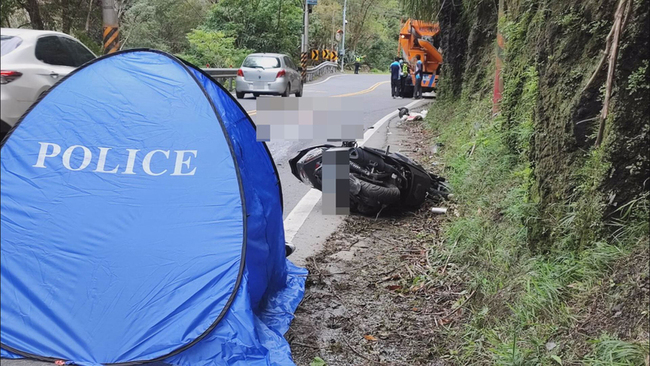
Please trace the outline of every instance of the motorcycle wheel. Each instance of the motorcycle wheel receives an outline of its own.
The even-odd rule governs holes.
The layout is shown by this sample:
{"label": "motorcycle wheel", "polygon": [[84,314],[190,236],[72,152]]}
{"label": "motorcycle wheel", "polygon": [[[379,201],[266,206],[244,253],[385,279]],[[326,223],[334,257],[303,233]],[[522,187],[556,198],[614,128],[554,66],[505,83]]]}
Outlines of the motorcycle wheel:
{"label": "motorcycle wheel", "polygon": [[387,205],[396,203],[400,201],[401,195],[399,188],[395,187],[385,187],[362,180],[359,181],[361,185],[361,189],[360,196],[368,198],[381,204]]}
{"label": "motorcycle wheel", "polygon": [[350,204],[350,208],[352,212],[356,212],[367,215],[372,215],[377,213],[381,210],[383,206],[387,206],[399,202],[401,197],[401,193],[397,187],[385,187],[362,180],[358,179],[356,180],[360,187],[359,191],[351,197]]}

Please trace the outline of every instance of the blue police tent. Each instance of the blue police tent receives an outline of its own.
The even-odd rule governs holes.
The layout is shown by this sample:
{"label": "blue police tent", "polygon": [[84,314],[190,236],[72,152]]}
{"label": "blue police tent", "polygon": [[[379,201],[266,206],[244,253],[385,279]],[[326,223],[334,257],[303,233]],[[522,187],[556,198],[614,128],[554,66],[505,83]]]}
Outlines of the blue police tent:
{"label": "blue police tent", "polygon": [[200,70],[165,53],[149,50],[128,50],[93,60],[65,78],[34,105],[4,140],[1,149],[1,303],[1,356],[7,358],[24,357],[86,365],[114,364],[129,365],[155,361],[176,365],[293,365],[289,347],[283,336],[303,295],[306,271],[291,264],[285,257],[281,189],[277,172],[265,144],[256,140],[254,123],[227,91]]}

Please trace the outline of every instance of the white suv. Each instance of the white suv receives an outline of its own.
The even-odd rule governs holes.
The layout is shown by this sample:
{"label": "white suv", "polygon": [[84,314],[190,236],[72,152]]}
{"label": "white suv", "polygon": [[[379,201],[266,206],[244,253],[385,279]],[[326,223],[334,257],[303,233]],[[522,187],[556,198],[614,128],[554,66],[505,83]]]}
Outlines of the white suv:
{"label": "white suv", "polygon": [[0,137],[6,133],[41,95],[58,81],[76,68],[96,57],[91,51],[80,42],[71,36],[59,32],[22,29],[1,28],[0,32],[1,46],[1,70],[0,89],[1,93],[0,119]]}

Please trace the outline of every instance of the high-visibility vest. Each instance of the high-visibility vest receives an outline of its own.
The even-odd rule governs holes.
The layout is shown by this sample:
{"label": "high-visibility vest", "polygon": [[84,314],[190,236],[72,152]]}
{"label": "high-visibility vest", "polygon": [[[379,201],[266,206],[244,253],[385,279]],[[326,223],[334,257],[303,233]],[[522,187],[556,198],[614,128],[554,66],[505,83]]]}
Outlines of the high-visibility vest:
{"label": "high-visibility vest", "polygon": [[361,57],[356,57],[356,62],[361,62]]}
{"label": "high-visibility vest", "polygon": [[407,63],[403,63],[402,66],[402,74],[403,76],[407,76],[408,72],[408,65]]}

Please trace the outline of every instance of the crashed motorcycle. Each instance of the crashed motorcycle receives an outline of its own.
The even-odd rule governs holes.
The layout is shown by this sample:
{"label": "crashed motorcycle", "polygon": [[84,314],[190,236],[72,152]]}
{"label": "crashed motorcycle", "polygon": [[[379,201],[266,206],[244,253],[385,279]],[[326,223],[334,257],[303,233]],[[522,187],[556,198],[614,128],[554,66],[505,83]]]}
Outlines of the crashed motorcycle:
{"label": "crashed motorcycle", "polygon": [[[427,198],[448,198],[449,190],[444,178],[428,172],[419,164],[407,157],[399,153],[367,147],[360,147],[354,142],[344,142],[342,146],[349,150],[349,163],[350,211],[365,214],[377,214],[386,207],[405,209],[415,209],[421,206]],[[302,150],[289,161],[292,173],[295,177],[304,183],[322,191],[323,173],[323,154],[336,146],[327,144],[315,146]]]}

